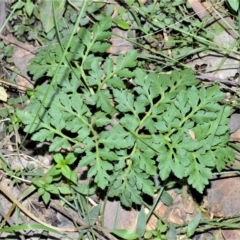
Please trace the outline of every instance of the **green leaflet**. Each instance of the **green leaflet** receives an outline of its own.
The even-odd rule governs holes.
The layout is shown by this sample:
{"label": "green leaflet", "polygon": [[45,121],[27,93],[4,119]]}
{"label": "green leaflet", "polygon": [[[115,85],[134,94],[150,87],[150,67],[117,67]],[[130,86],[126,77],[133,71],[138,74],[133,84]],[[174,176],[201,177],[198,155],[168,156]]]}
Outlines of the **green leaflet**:
{"label": "green leaflet", "polygon": [[[228,123],[230,114],[230,107],[225,107],[218,103],[224,96],[217,86],[206,88],[195,87],[198,83],[191,70],[174,71],[170,74],[164,74],[158,75],[154,73],[147,74],[144,70],[137,68],[137,51],[131,51],[124,55],[119,55],[114,63],[111,56],[105,53],[109,45],[107,41],[110,35],[108,31],[112,21],[104,19],[93,26],[92,31],[82,28],[72,41],[65,61],[60,68],[58,81],[51,88],[37,119],[31,130],[33,140],[42,142],[49,141],[50,151],[57,152],[62,149],[71,149],[78,156],[77,160],[80,166],[88,166],[88,177],[93,179],[97,186],[102,189],[106,189],[109,197],[119,197],[123,205],[131,207],[133,203],[142,204],[142,194],[154,195],[153,175],[159,174],[161,180],[167,180],[171,174],[177,178],[186,180],[191,186],[202,192],[209,181],[214,170],[221,171],[227,163],[232,163],[234,159],[234,151],[227,146],[229,135]],[[35,79],[42,77],[52,77],[62,54],[61,46],[56,45],[42,49],[32,61],[28,68]],[[16,113],[25,126],[24,131],[28,132],[35,115],[35,110],[40,106],[49,85],[45,84],[36,88],[28,106],[24,110],[20,110]],[[63,47],[67,41],[63,40]],[[131,77],[132,84],[128,84]],[[70,169],[66,169],[67,175]]]}

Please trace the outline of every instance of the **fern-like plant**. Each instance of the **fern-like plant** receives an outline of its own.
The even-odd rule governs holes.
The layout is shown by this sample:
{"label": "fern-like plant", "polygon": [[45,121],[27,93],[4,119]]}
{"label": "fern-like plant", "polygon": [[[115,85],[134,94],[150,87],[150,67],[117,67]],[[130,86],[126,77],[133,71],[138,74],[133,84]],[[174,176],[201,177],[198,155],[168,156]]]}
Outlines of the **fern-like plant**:
{"label": "fern-like plant", "polygon": [[[92,31],[82,28],[74,37],[58,73],[58,80],[52,84],[48,83],[37,87],[32,96],[30,102],[24,110],[19,110],[17,113],[25,127],[24,131],[32,134],[32,140],[50,143],[49,152],[58,152],[62,149],[73,152],[77,157],[79,166],[88,166],[88,177],[93,179],[97,186],[102,189],[106,189],[109,197],[119,197],[123,205],[130,207],[132,203],[141,204],[143,193],[152,196],[154,192],[153,176],[159,174],[161,180],[165,180],[172,176],[185,180],[193,187],[202,192],[212,175],[213,170],[221,171],[227,163],[232,163],[234,159],[234,151],[227,146],[229,135],[228,123],[231,108],[218,103],[225,96],[216,85],[208,88],[198,87],[198,83],[191,70],[174,71],[170,74],[161,74],[149,73],[136,67],[138,54],[134,51],[118,56],[116,62],[105,52],[109,47],[107,40],[110,36],[111,20],[107,17],[92,27]],[[34,79],[45,77],[52,78],[59,63],[68,39],[66,38],[61,45],[53,45],[41,49],[29,66],[29,70]],[[46,92],[49,92],[44,102],[43,100]],[[37,120],[33,122],[39,108]]]}

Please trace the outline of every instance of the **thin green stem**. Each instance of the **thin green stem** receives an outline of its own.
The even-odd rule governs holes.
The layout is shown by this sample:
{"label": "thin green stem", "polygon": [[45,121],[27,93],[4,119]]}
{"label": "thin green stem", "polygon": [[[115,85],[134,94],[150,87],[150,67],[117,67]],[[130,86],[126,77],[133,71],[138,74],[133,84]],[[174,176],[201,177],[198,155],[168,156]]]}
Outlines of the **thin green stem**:
{"label": "thin green stem", "polygon": [[158,195],[155,199],[153,206],[151,206],[151,209],[148,214],[146,218],[146,222],[148,222],[154,210],[159,202],[161,197],[164,190],[164,186],[163,188],[162,186],[158,194]]}
{"label": "thin green stem", "polygon": [[65,139],[66,139],[71,142],[75,144],[79,143],[77,142],[79,141],[75,141],[71,138],[65,135],[61,132],[57,130],[56,129],[51,127],[51,126],[44,123],[42,123],[44,128],[45,128],[54,133],[60,136]]}
{"label": "thin green stem", "polygon": [[0,34],[1,34],[6,25],[9,21],[14,13],[19,7],[22,2],[22,0],[18,0],[17,4],[16,2],[14,8],[13,9],[9,15],[6,20],[3,24],[0,29]]}
{"label": "thin green stem", "polygon": [[[37,120],[38,116],[39,118],[39,113],[40,111],[47,99],[47,97],[54,84],[57,80],[58,78],[58,74],[61,66],[64,61],[65,58],[68,50],[72,41],[74,35],[76,31],[80,20],[84,12],[87,2],[87,0],[84,0],[81,10],[82,11],[80,11],[73,29],[71,33],[70,37],[65,48],[62,56],[56,70],[52,80],[48,87],[41,104],[38,108],[36,112],[35,116],[31,124],[27,133],[22,141],[20,148],[21,147],[22,147],[32,129],[32,128]],[[51,3],[54,4],[54,1]]]}
{"label": "thin green stem", "polygon": [[[239,40],[240,32],[240,8],[238,8],[238,49],[240,47],[239,42],[240,44]],[[240,81],[240,63],[239,61],[238,71],[239,77],[238,76],[238,81]]]}
{"label": "thin green stem", "polygon": [[[53,3],[53,13],[55,24],[56,30],[58,41],[61,47],[63,52],[64,52],[64,47],[62,43],[59,29],[58,24],[58,23],[55,12],[55,7]],[[77,75],[76,71],[72,65],[66,57],[67,66],[72,70],[72,71],[76,78],[79,78],[78,73]],[[88,85],[87,84],[86,82],[84,85],[83,83],[84,88],[89,90],[90,92],[90,89]]]}

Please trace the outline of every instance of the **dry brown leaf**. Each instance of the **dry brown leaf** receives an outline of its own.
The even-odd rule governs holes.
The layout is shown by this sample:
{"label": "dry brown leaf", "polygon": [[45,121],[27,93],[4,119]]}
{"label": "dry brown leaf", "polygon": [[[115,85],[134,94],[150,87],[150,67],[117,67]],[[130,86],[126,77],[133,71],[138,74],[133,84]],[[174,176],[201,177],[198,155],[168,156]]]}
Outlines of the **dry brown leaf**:
{"label": "dry brown leaf", "polygon": [[114,224],[117,216],[118,219],[116,228],[122,229],[135,230],[138,214],[138,212],[132,208],[133,209],[129,210],[124,209],[118,201],[107,201],[106,204],[104,212],[104,227],[109,230],[114,228]]}
{"label": "dry brown leaf", "polygon": [[8,98],[6,90],[1,86],[0,87],[0,100],[4,102],[8,101],[7,100],[7,96]]}

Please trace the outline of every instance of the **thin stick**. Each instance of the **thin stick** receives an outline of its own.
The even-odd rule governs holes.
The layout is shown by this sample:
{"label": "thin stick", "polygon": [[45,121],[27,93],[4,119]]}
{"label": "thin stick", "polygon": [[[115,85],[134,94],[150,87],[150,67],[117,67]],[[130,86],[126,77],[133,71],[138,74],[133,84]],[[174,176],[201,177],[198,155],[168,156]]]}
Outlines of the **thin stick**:
{"label": "thin stick", "polygon": [[196,75],[195,77],[198,79],[211,81],[216,82],[224,83],[232,86],[240,86],[240,82],[232,81],[225,79],[218,78],[210,76],[204,76]]}

